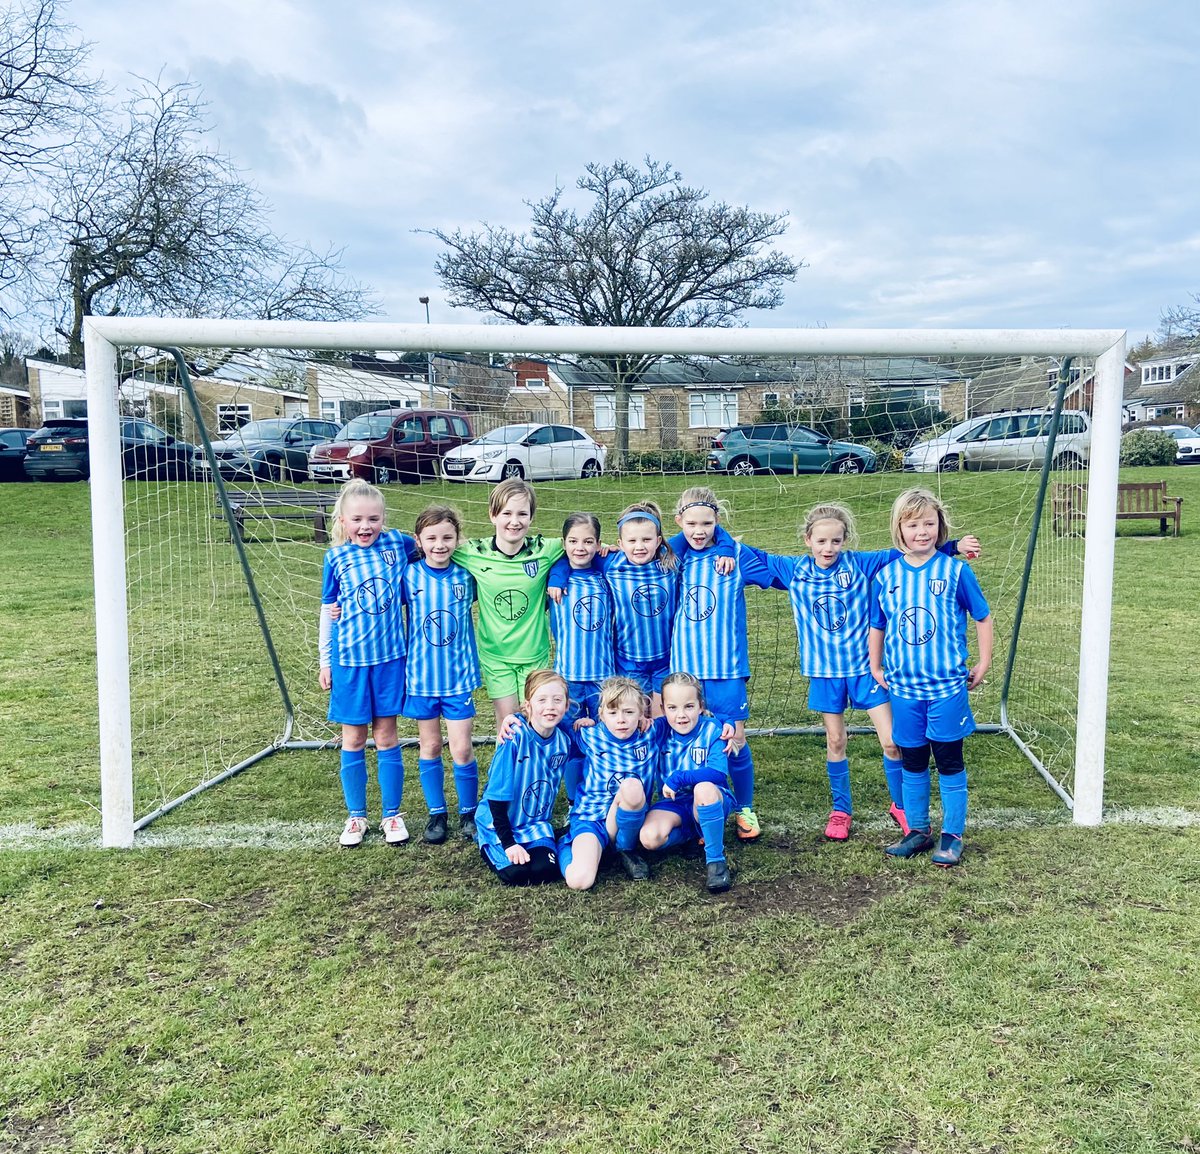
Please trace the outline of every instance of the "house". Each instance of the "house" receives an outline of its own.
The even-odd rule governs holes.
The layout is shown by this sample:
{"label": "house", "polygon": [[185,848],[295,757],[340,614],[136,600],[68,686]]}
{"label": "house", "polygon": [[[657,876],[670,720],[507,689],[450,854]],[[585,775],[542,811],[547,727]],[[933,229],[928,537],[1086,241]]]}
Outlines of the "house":
{"label": "house", "polygon": [[1160,422],[1194,425],[1200,422],[1200,350],[1191,344],[1145,360],[1139,364],[1140,380],[1135,389],[1127,390],[1122,412],[1127,423]]}

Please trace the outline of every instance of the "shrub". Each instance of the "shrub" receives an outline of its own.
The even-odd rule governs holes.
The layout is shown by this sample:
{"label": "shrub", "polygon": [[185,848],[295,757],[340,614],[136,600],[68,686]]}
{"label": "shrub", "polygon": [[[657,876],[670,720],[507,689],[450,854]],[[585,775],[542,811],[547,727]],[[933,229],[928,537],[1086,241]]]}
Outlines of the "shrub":
{"label": "shrub", "polygon": [[1154,466],[1169,465],[1175,462],[1177,447],[1175,439],[1169,434],[1157,429],[1143,428],[1133,430],[1123,436],[1121,443],[1120,462],[1121,466]]}
{"label": "shrub", "polygon": [[666,450],[631,451],[626,456],[624,468],[620,472],[626,474],[649,473],[654,474],[675,474],[702,473],[706,471],[707,453],[703,451],[677,449]]}
{"label": "shrub", "polygon": [[866,442],[864,447],[868,448],[876,454],[876,472],[902,471],[903,467],[904,452],[895,445],[875,438]]}

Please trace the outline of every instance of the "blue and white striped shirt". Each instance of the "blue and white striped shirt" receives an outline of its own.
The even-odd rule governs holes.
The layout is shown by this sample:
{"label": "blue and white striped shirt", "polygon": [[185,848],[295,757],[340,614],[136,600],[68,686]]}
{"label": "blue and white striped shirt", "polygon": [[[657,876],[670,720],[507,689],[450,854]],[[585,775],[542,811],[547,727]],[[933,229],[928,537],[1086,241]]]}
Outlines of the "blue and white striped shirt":
{"label": "blue and white striped shirt", "polygon": [[385,530],[368,547],[349,542],[329,548],[324,557],[322,604],[341,606],[341,618],[333,624],[332,635],[334,662],[343,666],[366,667],[405,657],[405,639],[402,609],[402,579],[409,551],[414,545],[412,538],[395,530]]}
{"label": "blue and white striped shirt", "polygon": [[661,756],[661,770],[662,784],[681,794],[692,792],[696,784],[707,781],[723,789],[729,790],[728,761],[724,741],[721,737],[722,725],[712,717],[702,715],[689,734],[681,735],[671,729],[665,718],[656,718],[653,728],[661,730],[664,743]]}
{"label": "blue and white striped shirt", "polygon": [[968,674],[967,616],[980,621],[991,613],[974,574],[966,564],[939,552],[918,568],[902,557],[885,566],[875,578],[869,625],[884,631],[883,669],[892,695],[908,699],[935,700],[953,695],[965,687]]}
{"label": "blue and white striped shirt", "polygon": [[584,753],[585,763],[581,787],[571,811],[572,817],[584,820],[605,820],[622,781],[633,776],[641,781],[648,803],[658,789],[662,739],[661,730],[651,729],[644,733],[636,732],[625,740],[614,736],[601,721],[575,731],[575,740]]}
{"label": "blue and white striped shirt", "polygon": [[663,662],[670,654],[672,624],[678,600],[678,567],[664,571],[656,561],[643,565],[633,565],[620,550],[610,553],[603,561],[604,574],[613,597],[615,624],[615,649],[618,656],[628,662]]}
{"label": "blue and white striped shirt", "polygon": [[443,569],[435,569],[421,559],[407,566],[403,578],[404,597],[408,616],[408,658],[406,666],[406,693],[422,697],[443,697],[475,691],[481,682],[471,609],[476,593],[475,581],[465,569],[454,563]]}
{"label": "blue and white striped shirt", "polygon": [[550,601],[550,624],[555,643],[554,669],[569,681],[601,681],[615,674],[613,598],[598,558],[588,568],[574,569],[564,556],[552,566],[548,584],[565,590],[561,602]]}
{"label": "blue and white striped shirt", "polygon": [[563,726],[556,727],[549,737],[542,737],[528,722],[517,727],[512,738],[498,745],[489,768],[487,784],[475,815],[477,841],[481,848],[490,845],[502,849],[500,840],[495,831],[489,801],[508,802],[508,814],[515,842],[527,845],[542,839],[553,839],[552,815],[571,744],[571,737]]}

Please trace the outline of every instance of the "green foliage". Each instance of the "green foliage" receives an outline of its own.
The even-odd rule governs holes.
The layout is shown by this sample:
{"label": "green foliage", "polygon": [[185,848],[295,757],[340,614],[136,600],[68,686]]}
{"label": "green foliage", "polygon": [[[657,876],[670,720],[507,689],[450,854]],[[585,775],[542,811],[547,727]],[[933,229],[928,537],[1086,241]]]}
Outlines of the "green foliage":
{"label": "green foliage", "polygon": [[1160,430],[1151,428],[1142,428],[1130,431],[1122,437],[1120,453],[1120,462],[1123,467],[1150,466],[1161,466],[1174,464],[1177,451],[1177,443],[1171,435]]}
{"label": "green foliage", "polygon": [[872,439],[865,442],[865,446],[876,453],[876,472],[882,472],[902,471],[903,467],[904,450],[892,443],[879,439]]}
{"label": "green foliage", "polygon": [[624,467],[619,470],[612,470],[612,475],[633,474],[681,474],[702,473],[706,471],[707,453],[703,451],[677,449],[666,450],[632,451],[626,454]]}

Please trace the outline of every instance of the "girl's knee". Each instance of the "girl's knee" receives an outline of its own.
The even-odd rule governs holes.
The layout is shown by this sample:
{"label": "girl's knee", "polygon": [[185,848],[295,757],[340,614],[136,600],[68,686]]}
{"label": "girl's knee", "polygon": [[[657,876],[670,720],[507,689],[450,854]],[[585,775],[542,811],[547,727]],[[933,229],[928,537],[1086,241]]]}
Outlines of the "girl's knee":
{"label": "girl's knee", "polygon": [[621,784],[618,790],[617,797],[618,806],[623,809],[632,810],[645,808],[646,800],[644,789],[640,781],[635,778],[627,778]]}
{"label": "girl's knee", "polygon": [[661,848],[665,842],[669,832],[659,828],[645,823],[639,832],[639,841],[642,848],[651,851]]}
{"label": "girl's knee", "polygon": [[901,757],[900,747],[891,741],[885,742],[881,741],[882,755],[891,761],[899,761]]}
{"label": "girl's knee", "polygon": [[696,804],[700,806],[705,806],[715,804],[719,799],[720,795],[718,789],[713,783],[707,782],[701,782],[696,785],[694,789],[693,794]]}
{"label": "girl's knee", "polygon": [[572,862],[565,871],[564,880],[569,889],[577,891],[584,891],[590,889],[595,881],[595,872],[584,866],[577,866]]}
{"label": "girl's knee", "polygon": [[420,757],[427,760],[440,759],[443,751],[443,742],[439,739],[435,740],[421,741],[419,747],[420,753]]}
{"label": "girl's knee", "polygon": [[842,760],[846,757],[847,745],[847,739],[845,735],[834,735],[826,734],[827,761],[838,761]]}

